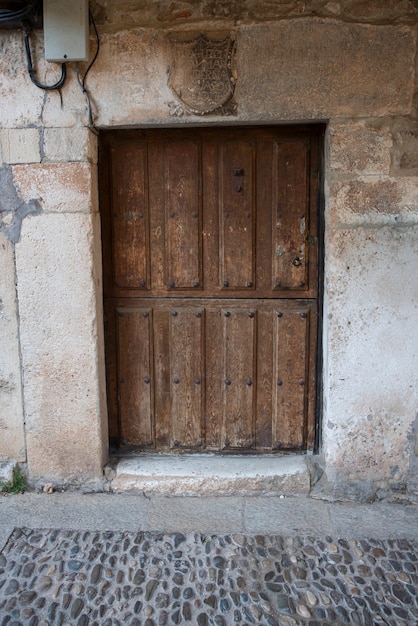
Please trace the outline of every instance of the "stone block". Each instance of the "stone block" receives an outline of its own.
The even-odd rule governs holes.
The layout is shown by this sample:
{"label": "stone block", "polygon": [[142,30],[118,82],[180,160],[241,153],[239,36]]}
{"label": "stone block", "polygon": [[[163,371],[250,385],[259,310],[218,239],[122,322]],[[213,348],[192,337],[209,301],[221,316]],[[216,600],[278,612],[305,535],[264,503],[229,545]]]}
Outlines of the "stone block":
{"label": "stone block", "polygon": [[0,132],[0,156],[1,162],[8,164],[25,163],[39,163],[41,159],[40,157],[39,138],[39,130],[34,128],[26,128],[24,129],[2,129]]}
{"label": "stone block", "polygon": [[8,164],[29,163],[37,163],[41,162],[39,140],[39,130],[35,128],[26,128],[22,129],[8,129]]}
{"label": "stone block", "polygon": [[123,31],[114,35],[106,35],[102,37],[100,54],[89,76],[89,88],[94,97],[98,118],[96,123],[100,126],[109,126],[129,124],[137,124],[146,120],[152,123],[163,123],[170,120],[168,103],[174,99],[167,83],[168,71],[171,60],[167,35],[162,31],[133,30],[135,31]]}
{"label": "stone block", "polygon": [[112,490],[119,492],[143,492],[164,495],[242,495],[252,493],[270,494],[307,493],[310,488],[310,475],[304,456],[280,457],[249,457],[219,457],[211,455],[185,455],[177,458],[159,455],[124,459],[117,464],[115,477],[112,482]]}
{"label": "stone block", "polygon": [[97,163],[97,136],[86,127],[77,127],[73,128],[45,128],[43,138],[43,162],[72,162],[85,161],[93,163]]}
{"label": "stone block", "polygon": [[107,420],[105,406],[105,387],[103,369],[103,325],[101,313],[101,269],[92,250],[100,248],[100,222],[98,214],[54,214],[39,215],[24,222],[20,241],[16,246],[22,360],[24,372],[24,393],[26,420],[26,436],[29,472],[32,480],[39,478],[53,482],[63,479],[81,482],[100,478],[107,453]]}
{"label": "stone block", "polygon": [[23,412],[18,330],[15,278],[14,253],[13,246],[4,234],[0,232],[0,266],[1,270],[0,291],[0,457],[10,457],[18,461],[25,461],[24,417]]}
{"label": "stone block", "polygon": [[329,189],[328,205],[329,209],[327,217],[329,226],[334,226],[340,224],[360,225],[365,224],[371,225],[384,224],[418,223],[418,202],[417,198],[418,186],[418,176],[414,178],[399,178],[380,176],[369,176],[351,180],[331,181]]}
{"label": "stone block", "polygon": [[238,79],[236,93],[240,117],[250,120],[255,119],[306,120],[345,117],[366,117],[410,113],[414,87],[414,64],[415,34],[410,26],[377,26],[340,23],[329,20],[304,19],[278,22],[274,24],[243,27],[239,32],[237,50]]}
{"label": "stone block", "polygon": [[407,118],[399,118],[394,123],[393,133],[394,137],[393,162],[393,166],[392,170],[394,176],[409,176],[416,177],[418,174],[418,121]]}
{"label": "stone block", "polygon": [[324,402],[326,409],[323,425],[323,447],[328,469],[332,467],[347,480],[402,481],[407,475],[414,442],[410,435],[416,416],[418,401],[416,382],[418,367],[418,351],[416,339],[418,296],[418,226],[411,227],[354,228],[329,232],[326,243],[326,254],[331,261],[327,267],[324,330],[325,360],[324,387]]}
{"label": "stone block", "polygon": [[359,120],[346,119],[342,120],[331,120],[329,126],[329,165],[332,176],[342,175],[354,178],[359,175],[390,175],[392,145],[393,145],[390,120],[383,118]]}
{"label": "stone block", "polygon": [[97,183],[97,166],[84,162],[67,162],[69,163],[30,165],[18,165],[13,167],[14,180],[19,189],[20,194],[25,201],[36,199],[40,201],[44,212],[69,213],[85,213],[98,210]]}
{"label": "stone block", "polygon": [[[42,108],[46,94],[31,83],[27,69],[26,59],[24,57],[22,35],[21,31],[12,31],[2,30],[1,35],[0,60],[0,74],[1,126],[6,129],[15,128],[21,128],[38,123],[42,115]],[[43,52],[39,48],[39,56],[42,60]]]}

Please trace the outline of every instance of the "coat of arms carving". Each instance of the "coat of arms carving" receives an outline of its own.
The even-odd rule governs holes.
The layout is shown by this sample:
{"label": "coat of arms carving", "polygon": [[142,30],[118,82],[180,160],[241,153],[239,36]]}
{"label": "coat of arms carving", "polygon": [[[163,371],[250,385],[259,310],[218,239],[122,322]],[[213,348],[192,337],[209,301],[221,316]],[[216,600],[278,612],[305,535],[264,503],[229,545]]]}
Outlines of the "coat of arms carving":
{"label": "coat of arms carving", "polygon": [[206,115],[210,113],[214,114],[229,115],[236,113],[236,105],[233,100],[235,81],[232,70],[233,57],[235,48],[235,41],[230,35],[219,37],[208,37],[205,33],[201,33],[197,36],[190,39],[190,34],[172,35],[170,39],[172,58],[172,64],[170,68],[168,84],[179,102],[170,103],[170,114],[177,116],[188,114]]}

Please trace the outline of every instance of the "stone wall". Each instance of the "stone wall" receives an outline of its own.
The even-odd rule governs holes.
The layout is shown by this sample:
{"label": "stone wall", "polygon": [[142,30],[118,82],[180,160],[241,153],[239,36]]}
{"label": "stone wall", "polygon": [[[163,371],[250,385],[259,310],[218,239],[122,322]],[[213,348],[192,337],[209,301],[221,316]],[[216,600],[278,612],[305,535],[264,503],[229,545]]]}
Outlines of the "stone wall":
{"label": "stone wall", "polygon": [[[325,241],[323,414],[321,454],[326,471],[316,490],[321,495],[379,493],[416,487],[418,399],[416,376],[418,369],[417,325],[418,315],[418,129],[416,62],[418,6],[413,0],[267,1],[202,0],[198,2],[91,2],[101,39],[100,55],[86,79],[97,128],[143,126],[327,121],[324,181]],[[21,33],[0,31],[1,161],[0,178],[7,193],[0,202],[0,258],[2,266],[0,328],[4,328],[5,348],[0,359],[0,455],[27,462],[32,479],[97,480],[107,455],[101,297],[101,254],[97,188],[97,147],[95,135],[87,128],[86,101],[78,85],[73,63],[60,101],[59,93],[43,93],[31,84],[26,72]],[[172,59],[168,37],[169,32],[233,31],[236,39],[235,62],[237,115],[177,116],[167,78]],[[53,83],[60,67],[42,61],[42,32],[36,32],[38,77]]]}

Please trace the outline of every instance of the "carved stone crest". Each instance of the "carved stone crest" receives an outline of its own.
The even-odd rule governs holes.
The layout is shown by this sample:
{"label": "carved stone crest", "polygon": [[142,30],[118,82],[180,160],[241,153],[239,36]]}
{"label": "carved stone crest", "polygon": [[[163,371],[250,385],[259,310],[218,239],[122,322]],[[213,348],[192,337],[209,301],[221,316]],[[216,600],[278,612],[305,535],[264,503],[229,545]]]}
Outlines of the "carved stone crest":
{"label": "carved stone crest", "polygon": [[187,113],[200,115],[215,114],[230,115],[236,113],[236,105],[233,101],[235,82],[232,71],[232,64],[235,45],[235,41],[230,35],[219,37],[208,37],[205,33],[201,33],[192,39],[188,33],[181,36],[177,34],[170,37],[172,57],[172,63],[169,74],[168,84],[179,102],[170,103],[170,115],[180,116]]}

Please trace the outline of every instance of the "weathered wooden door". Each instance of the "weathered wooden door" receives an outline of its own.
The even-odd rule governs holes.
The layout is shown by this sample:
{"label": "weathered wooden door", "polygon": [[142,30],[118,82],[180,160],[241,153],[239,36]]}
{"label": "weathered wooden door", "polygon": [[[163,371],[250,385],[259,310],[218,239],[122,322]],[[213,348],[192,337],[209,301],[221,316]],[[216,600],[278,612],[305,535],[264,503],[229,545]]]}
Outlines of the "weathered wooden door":
{"label": "weathered wooden door", "polygon": [[314,128],[259,127],[106,132],[102,134],[100,164],[104,262],[107,378],[111,437],[121,444],[135,446],[138,450],[249,451],[301,450],[312,448],[314,442],[318,292],[318,180],[320,133]]}

